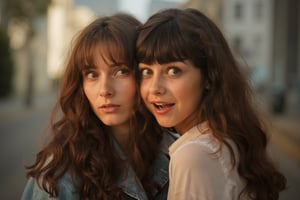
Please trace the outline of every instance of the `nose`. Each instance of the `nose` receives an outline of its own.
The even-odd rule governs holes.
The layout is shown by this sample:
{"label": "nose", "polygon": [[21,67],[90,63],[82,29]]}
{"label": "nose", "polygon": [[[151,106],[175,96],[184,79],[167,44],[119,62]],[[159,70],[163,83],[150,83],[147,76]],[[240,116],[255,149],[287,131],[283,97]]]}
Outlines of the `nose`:
{"label": "nose", "polygon": [[107,97],[112,97],[115,93],[112,81],[108,78],[104,78],[101,82],[100,80],[100,86],[99,95],[102,97],[109,98]]}
{"label": "nose", "polygon": [[149,89],[150,93],[156,95],[162,95],[166,93],[166,89],[164,85],[164,81],[162,77],[158,75],[157,76],[153,76],[153,79],[152,77]]}

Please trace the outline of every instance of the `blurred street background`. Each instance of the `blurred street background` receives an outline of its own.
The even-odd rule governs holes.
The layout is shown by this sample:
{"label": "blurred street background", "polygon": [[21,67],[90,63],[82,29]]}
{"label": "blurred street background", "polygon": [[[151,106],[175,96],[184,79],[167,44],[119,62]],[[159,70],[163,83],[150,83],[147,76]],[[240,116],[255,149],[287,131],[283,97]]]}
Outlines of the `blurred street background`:
{"label": "blurred street background", "polygon": [[24,165],[32,163],[36,154],[47,138],[49,116],[56,97],[59,81],[63,73],[65,60],[74,35],[84,26],[97,16],[108,15],[120,11],[128,12],[134,15],[143,22],[152,14],[160,9],[174,7],[186,8],[191,7],[199,9],[209,16],[221,28],[238,60],[246,71],[253,86],[257,100],[257,106],[269,123],[272,133],[269,153],[278,167],[286,176],[288,180],[288,189],[281,194],[280,200],[300,200],[300,194],[300,0],[165,0],[97,0],[93,1],[75,0],[0,0],[0,161],[0,198],[6,200],[20,199],[26,181]]}

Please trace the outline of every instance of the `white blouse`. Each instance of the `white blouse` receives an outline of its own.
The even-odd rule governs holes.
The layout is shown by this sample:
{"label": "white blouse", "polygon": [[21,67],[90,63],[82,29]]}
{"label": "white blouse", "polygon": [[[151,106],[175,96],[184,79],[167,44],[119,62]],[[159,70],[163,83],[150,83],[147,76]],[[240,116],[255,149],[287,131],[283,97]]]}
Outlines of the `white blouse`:
{"label": "white blouse", "polygon": [[[215,153],[221,145],[212,135],[207,122],[204,122],[192,128],[184,134],[169,147],[170,158],[169,170],[170,182],[168,196],[168,200],[233,200],[238,199],[238,197],[245,184],[241,177],[238,174],[236,167],[232,169],[230,154],[228,149],[224,144],[218,153]],[[237,156],[237,152],[232,144],[235,153]]]}

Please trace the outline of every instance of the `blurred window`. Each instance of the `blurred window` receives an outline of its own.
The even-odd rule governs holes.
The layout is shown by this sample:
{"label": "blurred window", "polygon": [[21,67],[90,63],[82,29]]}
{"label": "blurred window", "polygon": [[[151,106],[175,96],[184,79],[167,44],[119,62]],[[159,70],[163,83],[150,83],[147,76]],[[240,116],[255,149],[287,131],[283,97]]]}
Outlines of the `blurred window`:
{"label": "blurred window", "polygon": [[258,61],[259,61],[262,54],[262,49],[264,41],[263,42],[262,38],[260,34],[257,34],[254,38],[253,42],[254,44],[255,60]]}
{"label": "blurred window", "polygon": [[243,6],[241,2],[236,2],[234,6],[234,18],[237,20],[241,20],[243,13]]}
{"label": "blurred window", "polygon": [[236,35],[233,40],[233,46],[236,52],[241,53],[242,49],[242,40],[240,36]]}
{"label": "blurred window", "polygon": [[258,20],[256,21],[260,21],[262,19],[263,15],[263,4],[262,0],[257,0],[254,5],[254,17]]}

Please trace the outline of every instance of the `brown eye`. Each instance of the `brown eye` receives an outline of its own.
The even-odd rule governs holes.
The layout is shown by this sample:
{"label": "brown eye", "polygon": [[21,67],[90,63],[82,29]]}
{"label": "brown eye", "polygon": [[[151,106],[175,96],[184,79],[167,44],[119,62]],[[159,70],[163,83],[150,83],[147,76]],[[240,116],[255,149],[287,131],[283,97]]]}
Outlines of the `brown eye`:
{"label": "brown eye", "polygon": [[153,71],[147,68],[142,68],[141,70],[140,68],[140,73],[143,78],[144,78],[148,77],[154,73],[151,72]]}
{"label": "brown eye", "polygon": [[122,68],[124,69],[120,69],[116,71],[115,76],[116,77],[122,76],[126,76],[126,75],[130,74],[130,70],[126,68]]}
{"label": "brown eye", "polygon": [[97,78],[98,74],[97,72],[90,70],[86,71],[84,73],[84,79],[88,79],[91,80]]}
{"label": "brown eye", "polygon": [[167,74],[170,76],[178,76],[181,72],[181,70],[179,68],[175,67],[169,67],[167,71]]}

